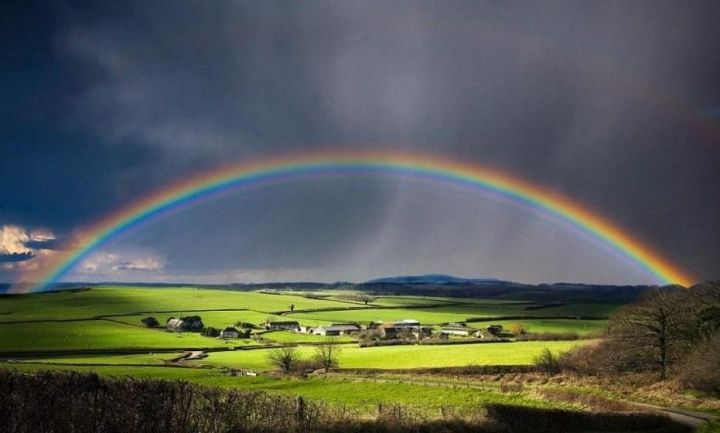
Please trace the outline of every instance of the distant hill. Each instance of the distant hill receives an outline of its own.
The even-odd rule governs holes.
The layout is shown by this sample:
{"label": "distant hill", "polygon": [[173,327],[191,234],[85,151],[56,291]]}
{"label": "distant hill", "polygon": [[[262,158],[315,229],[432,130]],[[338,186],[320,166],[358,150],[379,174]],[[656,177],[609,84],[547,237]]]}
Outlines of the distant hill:
{"label": "distant hill", "polygon": [[401,276],[380,278],[368,281],[364,284],[481,284],[485,285],[492,284],[505,284],[509,282],[496,279],[488,278],[483,279],[467,278],[463,278],[442,274],[426,274],[428,275],[408,276]]}

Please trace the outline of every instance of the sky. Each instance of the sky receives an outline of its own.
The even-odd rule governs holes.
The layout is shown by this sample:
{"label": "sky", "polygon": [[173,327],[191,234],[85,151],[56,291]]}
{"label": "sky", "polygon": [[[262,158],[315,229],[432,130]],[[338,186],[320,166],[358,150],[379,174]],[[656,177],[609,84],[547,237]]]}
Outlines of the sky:
{"label": "sky", "polygon": [[[720,277],[720,16],[720,3],[692,1],[579,2],[339,1],[104,1],[96,2],[7,0],[0,3],[0,281],[15,282],[26,270],[42,268],[47,258],[75,248],[73,240],[90,225],[159,188],[225,164],[290,153],[358,151],[412,152],[492,167],[557,192],[599,213],[699,281]],[[564,281],[623,284],[657,283],[657,279],[613,249],[543,214],[481,193],[394,177],[358,176],[343,178],[315,178],[224,194],[143,225],[101,246],[64,278],[69,281],[118,281],[228,283],[279,281],[362,281],[388,275],[439,273],[536,283]]]}

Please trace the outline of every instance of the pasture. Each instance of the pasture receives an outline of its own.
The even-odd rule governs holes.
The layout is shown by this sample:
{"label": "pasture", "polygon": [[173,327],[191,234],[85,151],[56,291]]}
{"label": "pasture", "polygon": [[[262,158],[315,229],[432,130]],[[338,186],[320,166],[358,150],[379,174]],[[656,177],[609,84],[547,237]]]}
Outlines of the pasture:
{"label": "pasture", "polygon": [[213,310],[249,310],[269,314],[275,312],[289,311],[292,304],[297,310],[330,308],[345,308],[349,305],[343,302],[321,299],[311,299],[299,296],[201,288],[161,288],[102,286],[91,290],[59,292],[0,297],[0,322],[39,320],[65,320],[94,318],[99,316],[141,314],[149,315],[153,313],[165,312],[171,314],[184,311]]}
{"label": "pasture", "polygon": [[0,324],[0,352],[39,352],[88,351],[143,350],[213,348],[252,344],[251,340],[235,340],[231,343],[227,341],[204,337],[196,333],[173,333],[158,329],[148,329],[101,320],[91,320],[87,321]]}
{"label": "pasture", "polygon": [[[266,375],[272,368],[267,356],[277,345],[296,345],[302,358],[308,360],[315,355],[317,345],[331,341],[326,337],[283,330],[265,331],[261,326],[267,321],[297,321],[304,326],[323,326],[328,324],[414,319],[431,326],[473,318],[488,319],[467,324],[472,328],[484,329],[490,323],[510,328],[518,322],[529,332],[575,332],[581,335],[595,334],[605,327],[605,320],[571,320],[551,317],[584,313],[601,316],[619,306],[604,304],[576,304],[530,309],[542,305],[530,301],[414,296],[372,296],[367,305],[353,292],[323,292],[322,296],[300,292],[239,291],[182,287],[161,288],[102,286],[96,288],[52,293],[0,297],[0,367],[23,371],[52,370],[94,371],[107,376],[131,375],[139,378],[183,379],[207,385],[295,393],[369,411],[380,402],[419,404],[431,411],[450,405],[468,409],[490,402],[545,404],[532,395],[506,395],[493,390],[457,389],[409,383],[370,381],[359,376],[329,377],[300,380]],[[342,343],[339,358],[340,369],[376,369],[389,370],[477,365],[527,365],[545,348],[560,354],[579,344],[592,344],[592,340],[507,342],[503,343],[433,344],[384,346],[361,348],[356,343],[358,337],[343,335],[332,340]],[[222,328],[244,322],[258,326],[251,338],[225,340],[204,336],[197,332],[168,332],[164,326],[169,317],[200,315],[206,327]],[[200,360],[172,362],[186,351],[205,351],[208,356]],[[227,374],[228,369],[248,369],[261,373],[258,377],[234,377]],[[140,321],[147,316],[154,316],[162,326],[148,329]],[[453,337],[452,343],[463,338]]]}
{"label": "pasture", "polygon": [[90,366],[39,364],[9,364],[0,362],[0,367],[22,372],[28,372],[44,370],[94,372],[104,376],[113,377],[132,376],[138,378],[177,380],[183,380],[210,386],[251,390],[263,390],[274,393],[301,395],[310,398],[344,406],[363,414],[375,415],[379,403],[403,404],[416,408],[419,412],[429,416],[437,416],[440,409],[452,407],[460,411],[479,411],[483,405],[490,403],[516,404],[539,407],[568,407],[567,404],[547,400],[531,393],[500,393],[491,385],[482,388],[472,387],[440,386],[402,380],[369,380],[359,377],[355,380],[332,377],[313,377],[301,380],[295,379],[278,379],[261,376],[253,377],[230,377],[220,371],[211,369],[151,367],[143,367],[127,365],[103,366]]}
{"label": "pasture", "polygon": [[[532,364],[534,358],[546,348],[556,353],[564,352],[580,344],[591,344],[591,341],[553,341],[547,342],[483,343],[479,344],[429,345],[402,345],[361,348],[353,345],[343,345],[339,357],[340,368],[385,369],[401,369],[466,366],[473,365],[523,365]],[[256,349],[212,353],[201,363],[222,367],[251,369],[260,371],[271,369],[268,359],[270,349]],[[301,358],[310,359],[314,354],[315,348],[306,346],[299,349]]]}

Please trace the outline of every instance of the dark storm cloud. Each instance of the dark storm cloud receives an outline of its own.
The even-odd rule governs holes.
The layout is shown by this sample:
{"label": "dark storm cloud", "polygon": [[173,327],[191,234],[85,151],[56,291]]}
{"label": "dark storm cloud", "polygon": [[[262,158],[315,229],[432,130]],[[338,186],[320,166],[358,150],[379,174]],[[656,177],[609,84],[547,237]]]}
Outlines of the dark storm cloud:
{"label": "dark storm cloud", "polygon": [[[51,102],[41,98],[24,112],[40,113],[56,127],[24,125],[0,143],[12,147],[0,169],[20,178],[1,194],[9,198],[0,213],[23,219],[53,218],[69,232],[159,185],[218,164],[261,155],[313,149],[360,148],[421,151],[496,166],[555,189],[593,207],[702,278],[720,275],[716,252],[720,237],[720,201],[714,199],[719,182],[720,142],[717,122],[704,111],[720,102],[719,5],[714,2],[602,2],[598,3],[386,2],[143,2],[102,2],[90,8],[72,1],[53,8],[55,19],[45,37],[35,41],[45,54],[34,61],[39,75],[56,69]],[[390,178],[363,183],[304,184],[248,196],[230,196],[129,237],[127,241],[159,249],[169,258],[165,272],[240,269],[336,267],[359,279],[383,273],[419,270],[433,264],[470,275],[534,280],[602,278],[601,272],[584,272],[570,257],[584,257],[588,244],[566,239],[529,216],[512,216],[430,190],[422,197]],[[630,271],[612,273],[612,280],[638,277]],[[546,254],[547,241],[560,251]],[[457,209],[447,214],[435,206]]]}
{"label": "dark storm cloud", "polygon": [[9,263],[26,261],[34,258],[33,252],[25,252],[23,253],[0,254],[0,262]]}

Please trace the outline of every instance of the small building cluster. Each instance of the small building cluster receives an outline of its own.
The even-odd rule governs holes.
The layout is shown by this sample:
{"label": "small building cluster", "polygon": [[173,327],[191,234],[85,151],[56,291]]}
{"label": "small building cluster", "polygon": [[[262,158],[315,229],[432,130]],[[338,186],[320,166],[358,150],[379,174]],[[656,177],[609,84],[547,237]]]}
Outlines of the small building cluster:
{"label": "small building cluster", "polygon": [[418,339],[422,337],[431,335],[432,329],[428,327],[421,327],[420,322],[413,319],[404,319],[406,320],[372,322],[368,325],[368,329],[376,331],[382,339],[408,338],[413,337]]}
{"label": "small building cluster", "polygon": [[355,324],[334,324],[329,326],[313,328],[310,333],[315,335],[330,336],[351,335],[360,331],[361,331],[361,327]]}
{"label": "small building cluster", "polygon": [[219,338],[224,339],[235,339],[239,338],[239,333],[237,329],[233,327],[227,327],[220,331]]}
{"label": "small building cluster", "polygon": [[166,324],[168,331],[181,332],[189,331],[192,332],[199,332],[204,329],[204,325],[202,321],[200,316],[185,316],[187,317],[175,318],[169,318]]}
{"label": "small building cluster", "polygon": [[296,331],[296,332],[300,330],[300,324],[296,321],[271,321],[266,324],[265,328],[268,330],[287,330]]}
{"label": "small building cluster", "polygon": [[[397,339],[422,339],[432,337],[444,339],[463,337],[483,338],[487,336],[498,337],[506,337],[507,335],[502,325],[497,324],[489,325],[483,330],[469,327],[466,322],[452,322],[444,324],[438,329],[428,326],[422,326],[418,320],[409,319],[390,321],[373,321],[365,327],[352,323],[342,323],[325,326],[301,326],[298,321],[269,321],[264,324],[264,328],[268,331],[285,330],[295,332],[321,336],[330,336],[357,335],[364,331],[371,331],[374,339],[392,340]],[[199,316],[190,316],[178,319],[170,318],[167,323],[167,329],[171,331],[201,331],[204,327]],[[234,327],[228,326],[221,330],[217,330],[211,335],[223,339],[237,339],[242,335],[249,336]]]}

